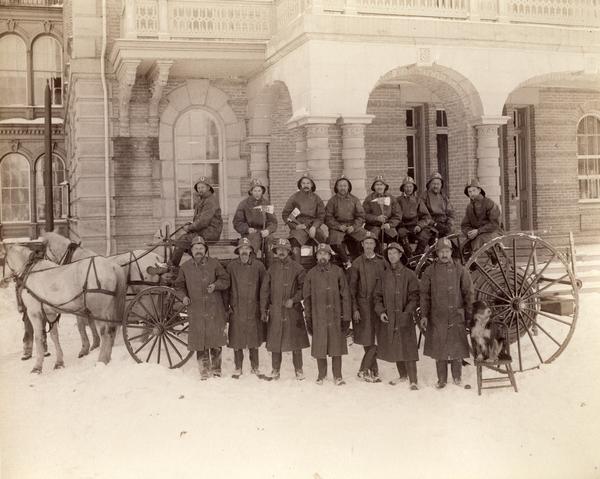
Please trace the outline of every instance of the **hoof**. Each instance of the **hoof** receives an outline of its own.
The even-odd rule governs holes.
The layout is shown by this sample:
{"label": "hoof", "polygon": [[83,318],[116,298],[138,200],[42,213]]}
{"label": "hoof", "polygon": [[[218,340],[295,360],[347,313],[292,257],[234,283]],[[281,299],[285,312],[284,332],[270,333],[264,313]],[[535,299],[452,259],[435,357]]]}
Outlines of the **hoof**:
{"label": "hoof", "polygon": [[78,358],[81,358],[87,356],[89,354],[89,350],[81,350],[78,355]]}
{"label": "hoof", "polygon": [[64,362],[60,361],[62,362],[59,362],[55,363],[54,367],[55,371],[57,369],[63,369],[65,367]]}
{"label": "hoof", "polygon": [[97,349],[100,345],[99,341],[98,343],[94,342],[91,347],[90,350],[92,350]]}
{"label": "hoof", "polygon": [[47,351],[44,353],[44,357],[48,357],[52,354],[48,351]]}
{"label": "hoof", "polygon": [[42,368],[40,367],[34,367],[31,371],[32,374],[41,374],[42,372]]}
{"label": "hoof", "polygon": [[32,354],[28,353],[24,354],[21,358],[21,360],[26,361],[24,360],[28,360],[32,358]]}

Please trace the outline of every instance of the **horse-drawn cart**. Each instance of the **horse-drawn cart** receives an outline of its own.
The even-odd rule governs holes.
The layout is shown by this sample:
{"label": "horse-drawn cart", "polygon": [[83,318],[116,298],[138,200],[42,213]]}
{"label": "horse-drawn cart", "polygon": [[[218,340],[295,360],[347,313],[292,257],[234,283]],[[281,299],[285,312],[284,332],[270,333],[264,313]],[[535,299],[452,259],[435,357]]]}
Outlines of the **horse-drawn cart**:
{"label": "horse-drawn cart", "polygon": [[[527,370],[552,361],[562,353],[573,334],[577,320],[579,305],[578,291],[582,284],[574,276],[574,248],[572,242],[569,254],[564,254],[548,242],[532,234],[520,233],[509,233],[492,240],[474,252],[465,252],[456,235],[452,238],[456,246],[454,254],[470,270],[474,283],[476,299],[484,300],[490,305],[496,319],[508,326],[510,342],[517,347],[513,358],[519,371]],[[167,232],[146,250],[135,251],[112,257],[124,269],[127,285],[126,306],[122,321],[124,342],[131,356],[138,362],[162,363],[173,369],[183,366],[193,354],[188,350],[188,324],[187,309],[174,290],[172,278],[150,274],[148,266],[167,260],[177,240]],[[65,238],[54,235],[55,241],[49,241],[46,255],[48,259],[62,265],[96,255]],[[420,276],[434,258],[435,244],[431,244],[422,256],[411,258],[408,264]],[[237,241],[223,240],[209,245],[213,254],[213,248],[231,247]],[[304,267],[311,267],[314,259],[309,253],[303,260]],[[225,259],[222,254],[216,254],[217,259]],[[162,254],[155,253],[161,248]]]}

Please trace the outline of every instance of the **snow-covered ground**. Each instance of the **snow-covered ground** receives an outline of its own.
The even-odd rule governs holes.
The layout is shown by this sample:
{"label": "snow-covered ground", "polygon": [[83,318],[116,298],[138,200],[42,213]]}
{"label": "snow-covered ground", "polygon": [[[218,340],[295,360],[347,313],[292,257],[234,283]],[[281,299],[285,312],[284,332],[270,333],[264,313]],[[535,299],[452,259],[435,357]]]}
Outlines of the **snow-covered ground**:
{"label": "snow-covered ground", "polygon": [[[290,357],[285,355],[280,382],[265,382],[247,374],[237,381],[228,377],[233,370],[231,349],[224,352],[224,378],[200,382],[194,360],[180,370],[134,363],[119,338],[109,366],[94,364],[97,354],[78,360],[79,338],[72,318],[65,317],[59,326],[67,365],[63,370],[52,370],[54,355],[46,359],[43,375],[30,375],[32,361],[20,361],[22,326],[15,307],[13,289],[0,290],[0,475],[1,479],[174,478],[359,478],[382,477],[439,478],[451,477],[520,478],[600,478],[600,317],[600,293],[583,295],[577,331],[565,352],[553,363],[536,370],[517,375],[519,394],[509,389],[487,390],[478,398],[473,366],[464,369],[464,379],[474,387],[470,391],[452,385],[443,390],[435,390],[434,362],[423,357],[418,364],[421,390],[411,393],[407,385],[365,384],[355,378],[363,348],[353,345],[342,366],[348,385],[338,388],[329,381],[322,387],[315,385],[316,364],[305,349],[305,382],[295,381]],[[382,364],[382,376],[387,380],[395,377],[395,365]],[[270,358],[261,350],[262,371],[270,372]]]}

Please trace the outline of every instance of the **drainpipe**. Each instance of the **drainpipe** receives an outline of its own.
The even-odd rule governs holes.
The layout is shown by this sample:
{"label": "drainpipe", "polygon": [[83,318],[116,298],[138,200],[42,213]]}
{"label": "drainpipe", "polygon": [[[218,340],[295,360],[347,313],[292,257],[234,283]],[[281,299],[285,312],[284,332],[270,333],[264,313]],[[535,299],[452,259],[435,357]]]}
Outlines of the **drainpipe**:
{"label": "drainpipe", "polygon": [[105,190],[106,236],[106,256],[111,255],[111,228],[110,205],[110,172],[109,149],[109,134],[108,111],[108,97],[105,66],[105,61],[107,42],[107,27],[106,0],[102,0],[102,45],[100,62],[102,86],[103,90],[103,103],[104,125],[104,138]]}

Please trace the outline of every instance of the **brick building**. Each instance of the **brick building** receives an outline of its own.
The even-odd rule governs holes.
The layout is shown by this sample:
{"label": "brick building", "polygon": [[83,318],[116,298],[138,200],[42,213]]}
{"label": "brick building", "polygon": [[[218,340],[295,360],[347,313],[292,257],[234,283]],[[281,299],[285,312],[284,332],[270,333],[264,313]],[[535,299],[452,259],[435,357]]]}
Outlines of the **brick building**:
{"label": "brick building", "polygon": [[[235,238],[230,220],[252,177],[263,179],[278,213],[293,190],[300,171],[310,170],[317,180],[318,193],[327,200],[334,179],[343,172],[353,180],[355,193],[362,198],[375,175],[384,174],[397,194],[401,178],[409,172],[423,188],[427,174],[439,169],[448,179],[448,192],[460,212],[467,205],[462,190],[468,177],[478,176],[491,197],[501,204],[507,230],[538,230],[551,237],[573,231],[580,242],[600,238],[600,6],[593,0],[247,0],[243,2],[224,0],[88,0],[84,1],[0,0],[0,82],[0,161],[2,197],[1,237],[37,235],[40,207],[35,162],[42,146],[36,88],[43,72],[61,87],[57,111],[55,155],[64,175],[56,178],[56,207],[72,235],[98,251],[121,251],[145,244],[160,226],[181,224],[192,216],[194,179],[202,174],[212,178],[228,225],[223,235]],[[36,38],[52,38],[61,48],[61,70],[56,72],[51,44],[46,40],[44,61],[36,63]]]}

